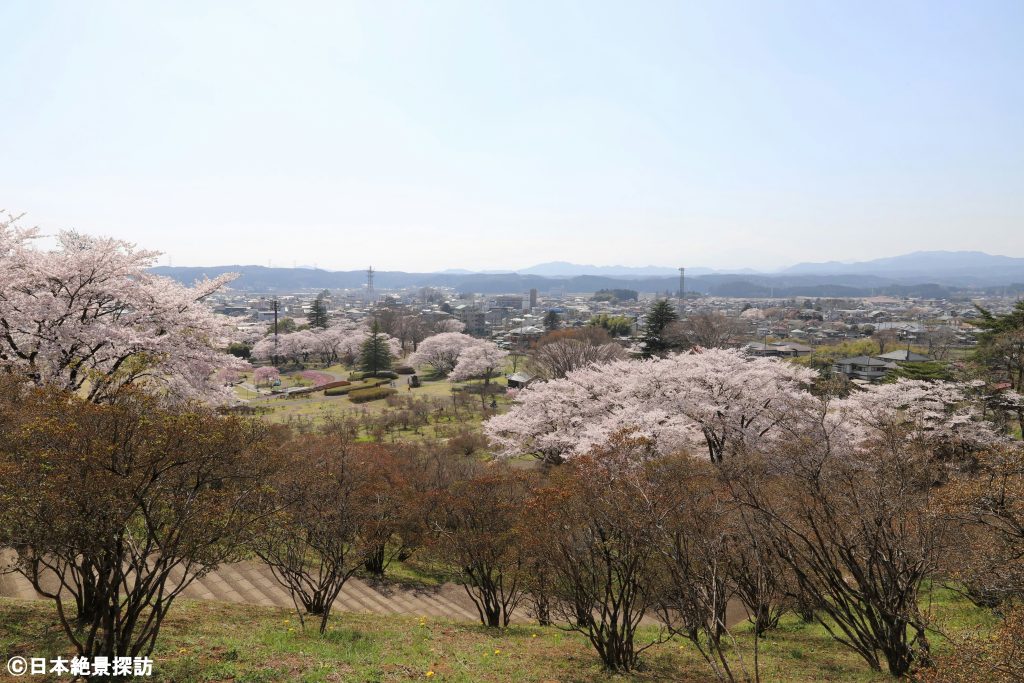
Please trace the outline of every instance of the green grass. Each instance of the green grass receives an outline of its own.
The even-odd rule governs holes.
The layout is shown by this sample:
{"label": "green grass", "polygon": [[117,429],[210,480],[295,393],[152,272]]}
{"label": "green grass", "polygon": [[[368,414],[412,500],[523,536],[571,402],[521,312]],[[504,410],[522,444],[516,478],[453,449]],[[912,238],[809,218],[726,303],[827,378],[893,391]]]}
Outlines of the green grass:
{"label": "green grass", "polygon": [[[260,417],[266,421],[277,423],[301,422],[317,427],[330,419],[351,415],[366,414],[375,415],[391,410],[384,399],[363,403],[353,403],[347,395],[335,396],[326,396],[321,391],[289,398],[265,396],[252,400],[251,393],[236,386],[236,393],[241,399],[243,393],[250,393],[245,398],[250,399],[249,405],[270,410]],[[446,380],[425,381],[421,387],[408,391],[403,376],[396,380],[397,396],[430,397],[444,402],[447,417],[439,423],[443,426],[465,426],[475,429],[479,427],[481,420],[479,397],[474,395],[471,409],[459,408],[457,416],[453,414],[452,399],[452,387],[459,388],[480,384],[476,382],[451,383]],[[416,439],[435,436],[431,426],[427,426],[418,433],[408,429],[399,435],[402,439]],[[508,405],[508,399],[502,394],[495,394],[500,407]],[[353,382],[354,392],[366,383]],[[503,387],[503,382],[491,382]]]}
{"label": "green grass", "polygon": [[[455,579],[451,570],[443,563],[419,552],[404,561],[395,560],[386,568],[386,580],[391,583],[396,583],[409,588],[426,587],[434,587]],[[362,573],[358,574],[365,580],[375,580],[369,573]]]}
{"label": "green grass", "polygon": [[[690,643],[674,639],[646,650],[641,671],[628,675],[611,675],[603,671],[593,650],[582,636],[552,627],[520,626],[491,631],[477,625],[422,618],[339,613],[332,617],[331,630],[322,637],[312,628],[303,633],[294,614],[285,610],[210,602],[180,601],[174,606],[161,633],[155,657],[153,680],[183,683],[205,681],[402,681],[417,680],[477,682],[707,681],[713,677]],[[832,640],[820,626],[804,624],[794,617],[785,618],[780,628],[761,639],[762,681],[891,681],[886,674],[870,671],[858,657]],[[70,654],[49,602],[0,600],[0,645],[8,656],[52,656]],[[936,613],[963,628],[986,624],[988,617],[951,593],[938,591],[933,602]],[[745,626],[736,627],[738,646],[749,664],[752,637]],[[642,632],[643,640],[655,637],[655,628]],[[935,636],[932,643],[941,650],[943,640]]]}

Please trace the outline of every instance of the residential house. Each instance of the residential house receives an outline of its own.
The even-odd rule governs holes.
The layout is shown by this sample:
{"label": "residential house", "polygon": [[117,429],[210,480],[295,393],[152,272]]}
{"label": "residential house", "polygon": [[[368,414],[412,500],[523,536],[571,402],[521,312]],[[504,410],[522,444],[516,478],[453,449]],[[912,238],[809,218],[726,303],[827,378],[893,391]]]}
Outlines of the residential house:
{"label": "residential house", "polygon": [[536,379],[533,375],[520,371],[506,376],[508,388],[525,388]]}
{"label": "residential house", "polygon": [[900,349],[874,357],[877,359],[890,362],[895,362],[899,363],[908,362],[914,363],[919,362],[926,362],[932,360],[928,356],[912,352],[908,349]]}
{"label": "residential house", "polygon": [[838,360],[833,364],[833,371],[850,379],[864,380],[873,382],[882,379],[890,371],[898,367],[895,362],[864,356],[857,356]]}

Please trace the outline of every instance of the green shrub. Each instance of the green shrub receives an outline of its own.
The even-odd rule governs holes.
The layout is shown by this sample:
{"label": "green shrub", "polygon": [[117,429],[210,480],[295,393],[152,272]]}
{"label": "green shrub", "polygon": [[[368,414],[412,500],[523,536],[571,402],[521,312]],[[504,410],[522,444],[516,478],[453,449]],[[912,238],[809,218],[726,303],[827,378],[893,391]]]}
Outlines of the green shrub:
{"label": "green shrub", "polygon": [[391,379],[372,379],[358,384],[350,384],[347,386],[339,386],[328,389],[324,391],[324,396],[342,396],[347,395],[355,391],[372,389],[391,383]]}
{"label": "green shrub", "polygon": [[378,386],[373,388],[361,389],[350,392],[349,397],[353,403],[362,403],[382,399],[393,394],[397,393],[397,390],[389,387]]}
{"label": "green shrub", "polygon": [[397,379],[398,375],[394,372],[389,370],[380,370],[375,375],[370,372],[351,372],[348,378],[353,381],[357,381],[375,378]]}
{"label": "green shrub", "polygon": [[405,365],[394,367],[394,372],[400,375],[410,375],[415,374],[416,370],[413,367]]}

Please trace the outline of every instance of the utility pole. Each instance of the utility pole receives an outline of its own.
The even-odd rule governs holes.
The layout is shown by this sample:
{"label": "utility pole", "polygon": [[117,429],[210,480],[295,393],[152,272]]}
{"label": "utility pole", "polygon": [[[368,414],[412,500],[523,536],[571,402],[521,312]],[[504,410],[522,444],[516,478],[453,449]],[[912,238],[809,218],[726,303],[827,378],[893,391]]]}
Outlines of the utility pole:
{"label": "utility pole", "polygon": [[680,266],[679,270],[678,310],[681,317],[685,314],[685,294],[684,283],[685,285],[684,276],[685,268]]}
{"label": "utility pole", "polygon": [[276,298],[273,300],[274,320],[274,366],[277,362],[278,352],[278,322],[279,302]]}
{"label": "utility pole", "polygon": [[367,299],[368,303],[372,303],[374,290],[373,286],[374,272],[372,265],[366,270],[367,282]]}

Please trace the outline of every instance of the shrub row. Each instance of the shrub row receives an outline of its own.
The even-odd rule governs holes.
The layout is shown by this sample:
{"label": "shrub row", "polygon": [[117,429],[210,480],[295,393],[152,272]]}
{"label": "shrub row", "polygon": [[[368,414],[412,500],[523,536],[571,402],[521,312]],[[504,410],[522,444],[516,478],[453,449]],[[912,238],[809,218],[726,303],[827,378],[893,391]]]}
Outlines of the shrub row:
{"label": "shrub row", "polygon": [[351,402],[356,403],[360,403],[378,400],[397,393],[397,390],[389,387],[378,386],[378,387],[366,389],[361,389],[351,392],[349,396]]}
{"label": "shrub row", "polygon": [[351,372],[348,378],[353,381],[357,381],[369,378],[384,378],[389,380],[393,379],[397,379],[398,375],[397,373],[389,370],[380,370],[374,376],[374,373],[366,372]]}
{"label": "shrub row", "polygon": [[381,385],[390,383],[391,379],[382,379],[363,384],[356,385],[346,382],[344,386],[338,386],[330,388],[324,391],[325,396],[333,396],[346,395],[358,390],[373,389],[381,386]]}
{"label": "shrub row", "polygon": [[331,394],[327,394],[327,390],[335,388],[347,386],[351,384],[351,382],[344,380],[337,380],[325,384],[307,387],[289,392],[289,396],[292,396],[311,393],[318,391],[325,390],[325,395],[333,395]]}

